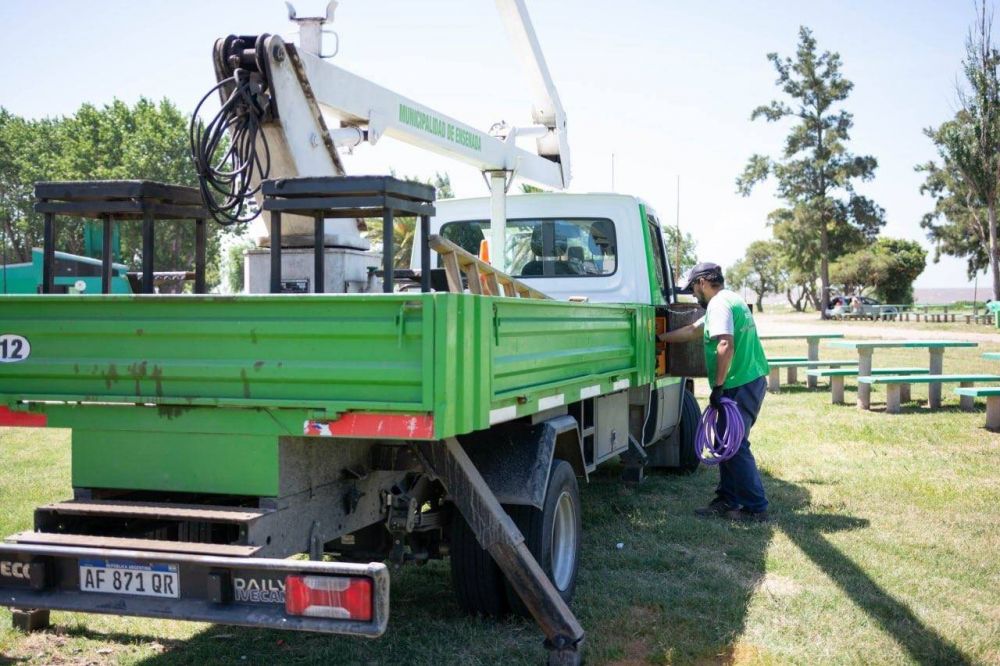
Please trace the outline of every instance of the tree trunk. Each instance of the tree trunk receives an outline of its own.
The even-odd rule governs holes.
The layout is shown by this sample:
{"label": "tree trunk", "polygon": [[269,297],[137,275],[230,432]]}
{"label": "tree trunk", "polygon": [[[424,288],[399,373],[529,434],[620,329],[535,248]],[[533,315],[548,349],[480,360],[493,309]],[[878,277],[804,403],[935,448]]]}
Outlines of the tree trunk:
{"label": "tree trunk", "polygon": [[815,292],[815,283],[807,285],[803,285],[803,288],[805,296],[806,304],[811,307],[818,310],[819,308],[818,298]]}
{"label": "tree trunk", "polygon": [[757,312],[763,312],[763,294],[758,293],[756,300],[756,306]]}
{"label": "tree trunk", "polygon": [[790,305],[794,308],[796,312],[801,312],[802,310],[801,304],[802,300],[801,290],[797,300],[793,300],[792,295],[792,288],[788,287],[790,288],[786,288],[786,297]]}
{"label": "tree trunk", "polygon": [[993,292],[993,301],[1000,301],[1000,252],[998,252],[997,221],[996,203],[994,202],[988,209],[989,241],[989,257],[992,276]]}
{"label": "tree trunk", "polygon": [[825,220],[825,216],[821,214],[820,239],[820,270],[821,292],[819,296],[818,304],[822,320],[828,318],[827,311],[829,307],[829,292],[830,288],[829,273],[829,234]]}

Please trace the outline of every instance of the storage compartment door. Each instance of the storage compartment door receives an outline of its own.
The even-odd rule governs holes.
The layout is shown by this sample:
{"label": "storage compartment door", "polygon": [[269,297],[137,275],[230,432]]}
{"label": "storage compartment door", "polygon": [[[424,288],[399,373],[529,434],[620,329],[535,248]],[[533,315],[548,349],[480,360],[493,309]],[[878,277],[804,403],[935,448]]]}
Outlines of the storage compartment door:
{"label": "storage compartment door", "polygon": [[[707,377],[703,339],[690,342],[669,344],[666,346],[667,356],[667,373],[672,376],[685,377]],[[676,330],[694,322],[704,315],[705,310],[696,303],[673,303],[668,306],[667,313],[667,327],[669,331]]]}

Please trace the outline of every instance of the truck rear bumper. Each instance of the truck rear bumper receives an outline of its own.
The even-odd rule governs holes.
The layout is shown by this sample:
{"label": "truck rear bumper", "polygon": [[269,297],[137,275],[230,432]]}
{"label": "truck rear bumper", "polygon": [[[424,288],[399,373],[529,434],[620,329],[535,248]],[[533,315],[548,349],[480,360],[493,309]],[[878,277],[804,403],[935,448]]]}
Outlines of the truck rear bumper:
{"label": "truck rear bumper", "polygon": [[[278,559],[227,557],[98,548],[0,543],[0,605],[21,609],[59,610],[206,622],[255,627],[377,637],[385,631],[389,614],[389,571],[383,563],[362,564]],[[315,598],[287,595],[292,584],[301,593],[308,585],[319,584],[321,590]],[[115,592],[130,586],[130,593]]]}

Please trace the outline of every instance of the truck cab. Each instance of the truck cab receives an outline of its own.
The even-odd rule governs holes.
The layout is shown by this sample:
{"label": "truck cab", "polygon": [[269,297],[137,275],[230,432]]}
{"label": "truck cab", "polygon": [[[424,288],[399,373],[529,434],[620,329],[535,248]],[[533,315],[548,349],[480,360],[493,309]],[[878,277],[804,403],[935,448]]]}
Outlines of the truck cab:
{"label": "truck cab", "polygon": [[[559,192],[508,196],[506,204],[507,217],[505,270],[508,274],[554,299],[604,303],[654,305],[658,332],[666,329],[668,318],[690,320],[694,311],[689,304],[676,304],[670,258],[673,248],[666,248],[658,215],[648,203],[635,196],[611,193],[572,194]],[[688,390],[688,379],[668,367],[666,347],[656,344],[656,383],[649,387],[634,387],[630,402],[643,404],[643,444],[651,453],[650,465],[691,470],[698,464],[689,440],[679,432],[686,401],[690,419],[697,406]],[[479,254],[482,240],[490,240],[490,197],[438,200],[429,230],[441,236],[473,254]],[[414,251],[410,268],[419,270],[419,254]],[[421,246],[418,225],[413,248]]]}
{"label": "truck cab", "polygon": [[[671,272],[657,215],[652,207],[637,197],[615,194],[536,193],[507,197],[507,227],[506,272],[557,300],[579,297],[595,302],[665,305],[672,300]],[[431,222],[431,231],[459,245],[472,254],[479,254],[481,240],[490,239],[490,198],[441,199],[436,202],[436,215]],[[419,269],[419,255],[411,260],[412,268]]]}

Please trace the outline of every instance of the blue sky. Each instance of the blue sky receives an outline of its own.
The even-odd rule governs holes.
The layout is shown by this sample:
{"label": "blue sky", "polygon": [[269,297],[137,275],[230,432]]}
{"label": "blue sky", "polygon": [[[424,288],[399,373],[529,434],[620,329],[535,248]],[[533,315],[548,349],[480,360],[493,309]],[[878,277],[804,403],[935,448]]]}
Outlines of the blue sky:
{"label": "blue sky", "polygon": [[[615,156],[615,190],[645,197],[670,224],[675,220],[677,174],[681,177],[680,225],[697,237],[700,258],[728,265],[738,258],[751,240],[770,237],[766,214],[779,205],[769,184],[743,199],[735,193],[734,180],[752,152],[777,153],[785,133],[783,126],[748,121],[751,109],[777,95],[767,51],[793,54],[800,24],[812,27],[821,48],[838,51],[855,89],[846,106],[855,116],[852,149],[880,160],[876,180],[859,188],[885,208],[888,221],[884,234],[927,242],[918,222],[932,204],[917,191],[922,180],[912,167],[935,156],[921,130],[953,115],[964,39],[974,14],[971,0],[702,2],[652,1],[526,0],[567,114],[574,175],[572,191],[610,191],[612,152]],[[0,71],[0,105],[29,118],[72,113],[81,103],[168,97],[188,112],[214,82],[210,53],[216,36],[265,32],[293,34],[283,3],[276,0],[88,0],[3,0],[0,5],[7,63]],[[490,0],[341,0],[333,27],[341,36],[337,64],[483,130],[499,120],[525,125],[531,112],[528,89]],[[388,141],[359,150],[347,163],[351,174],[387,172],[425,177],[447,170],[460,197],[486,194],[480,175],[471,167]],[[929,266],[916,285],[923,287],[969,286],[962,260],[945,258]],[[299,15],[321,14],[325,0],[298,0]]]}

